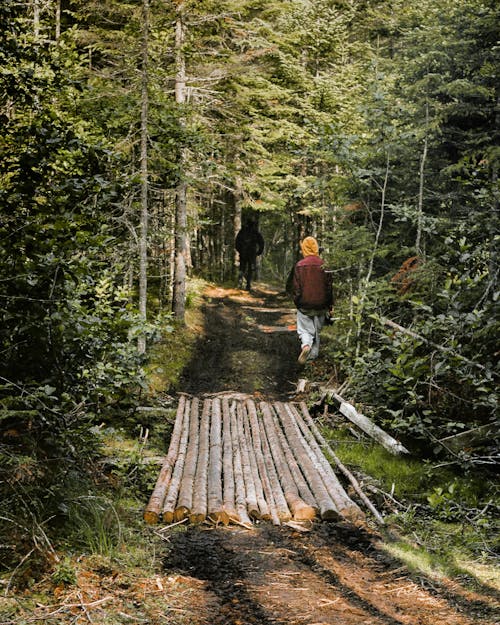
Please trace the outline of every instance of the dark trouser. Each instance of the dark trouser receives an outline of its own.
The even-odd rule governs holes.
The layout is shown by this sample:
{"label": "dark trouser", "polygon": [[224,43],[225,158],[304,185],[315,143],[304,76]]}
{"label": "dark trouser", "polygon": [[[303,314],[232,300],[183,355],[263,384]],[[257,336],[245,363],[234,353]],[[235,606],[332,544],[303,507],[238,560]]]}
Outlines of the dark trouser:
{"label": "dark trouser", "polygon": [[251,286],[252,274],[254,268],[255,262],[255,258],[251,257],[240,257],[239,281],[237,282],[241,288],[243,284],[243,277],[246,281],[246,289],[250,290]]}

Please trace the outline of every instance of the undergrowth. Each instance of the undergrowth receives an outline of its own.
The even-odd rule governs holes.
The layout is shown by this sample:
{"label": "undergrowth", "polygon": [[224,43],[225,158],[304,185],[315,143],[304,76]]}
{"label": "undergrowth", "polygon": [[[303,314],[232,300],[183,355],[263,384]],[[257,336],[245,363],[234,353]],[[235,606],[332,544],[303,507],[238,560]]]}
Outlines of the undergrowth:
{"label": "undergrowth", "polygon": [[345,427],[324,423],[323,432],[341,461],[355,473],[369,496],[384,513],[387,528],[385,546],[390,553],[405,563],[411,570],[440,577],[444,575],[452,577],[459,575],[469,580],[472,585],[477,582],[500,587],[500,578],[495,566],[498,556],[498,498],[494,481],[484,474],[462,472],[414,457],[393,455],[366,437],[357,438]]}

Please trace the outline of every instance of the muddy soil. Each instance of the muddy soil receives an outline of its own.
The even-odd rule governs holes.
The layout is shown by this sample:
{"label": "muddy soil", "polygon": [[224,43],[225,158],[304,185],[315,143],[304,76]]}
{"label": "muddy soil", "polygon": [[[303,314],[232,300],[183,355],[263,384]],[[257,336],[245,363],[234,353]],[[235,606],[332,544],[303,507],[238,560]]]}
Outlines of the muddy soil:
{"label": "muddy soil", "polygon": [[[169,534],[164,561],[165,583],[177,589],[172,608],[150,622],[172,625],[402,625],[488,625],[498,622],[493,594],[486,587],[484,593],[472,592],[455,581],[433,579],[411,573],[382,549],[382,540],[374,527],[359,528],[340,522],[316,522],[307,532],[261,523],[251,530],[234,527],[192,527]],[[193,361],[185,372],[182,391],[198,395],[228,391],[242,392],[274,399],[289,399],[303,370],[296,362],[299,346],[294,327],[294,311],[287,296],[261,285],[250,293],[233,289],[211,288],[205,293],[205,329]]]}
{"label": "muddy soil", "polygon": [[297,362],[299,343],[295,328],[295,308],[286,294],[268,287],[258,286],[250,292],[236,289],[210,288],[206,291],[202,308],[204,319],[204,331],[191,363],[184,373],[181,385],[183,391],[194,395],[231,391],[253,394],[258,393],[270,398],[285,399],[294,389],[301,369]]}

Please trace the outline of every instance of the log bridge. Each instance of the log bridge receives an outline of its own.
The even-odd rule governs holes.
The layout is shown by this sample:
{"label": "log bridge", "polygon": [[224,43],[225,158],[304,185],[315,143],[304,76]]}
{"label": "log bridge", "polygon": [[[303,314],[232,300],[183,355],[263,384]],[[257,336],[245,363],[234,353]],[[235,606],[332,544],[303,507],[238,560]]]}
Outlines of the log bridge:
{"label": "log bridge", "polygon": [[[251,528],[256,520],[266,520],[278,525],[292,521],[335,520],[345,519],[351,522],[365,522],[365,513],[347,494],[322,449],[326,444],[310,415],[305,403],[266,402],[236,395],[199,398],[181,395],[168,451],[144,514],[145,521],[150,524],[161,522],[169,524],[179,522],[226,524],[233,523]],[[348,478],[349,473],[340,462],[339,466]],[[351,475],[353,485],[357,483]]]}

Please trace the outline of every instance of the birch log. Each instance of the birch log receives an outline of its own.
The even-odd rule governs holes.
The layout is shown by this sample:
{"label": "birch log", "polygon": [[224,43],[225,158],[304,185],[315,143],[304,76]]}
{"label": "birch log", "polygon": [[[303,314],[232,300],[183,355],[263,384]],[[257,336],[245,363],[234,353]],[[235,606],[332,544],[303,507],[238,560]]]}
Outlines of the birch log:
{"label": "birch log", "polygon": [[245,487],[246,508],[250,517],[254,519],[260,519],[260,512],[258,504],[254,477],[251,463],[249,453],[247,440],[245,432],[244,421],[246,414],[241,403],[239,401],[236,407],[237,430],[238,438],[238,444],[241,454],[242,470]]}
{"label": "birch log", "polygon": [[211,400],[207,399],[204,402],[200,421],[199,436],[198,461],[193,487],[193,492],[192,509],[189,518],[190,522],[197,524],[201,523],[206,519],[207,513],[207,488],[209,452],[209,434],[210,422]]}
{"label": "birch log", "polygon": [[235,483],[234,476],[233,453],[230,407],[228,398],[222,399],[223,421],[223,508],[230,520],[240,522],[240,519],[236,511],[235,498]]}
{"label": "birch log", "polygon": [[364,415],[360,413],[349,403],[336,393],[332,392],[331,396],[338,405],[339,411],[353,423],[371,437],[379,443],[392,454],[397,455],[404,453],[409,453],[407,449],[398,441],[384,431]]}
{"label": "birch log", "polygon": [[289,521],[292,517],[284,492],[277,473],[270,447],[266,431],[265,424],[260,419],[259,421],[261,442],[264,461],[268,476],[272,494],[274,498],[276,508],[280,522],[283,521]]}
{"label": "birch log", "polygon": [[322,476],[329,493],[333,500],[341,516],[352,522],[359,521],[365,521],[365,515],[356,503],[350,499],[345,490],[332,469],[330,464],[324,455],[316,439],[299,412],[295,406],[292,405],[287,408],[294,417],[299,429],[316,457],[323,472]]}
{"label": "birch log", "polygon": [[235,495],[235,501],[236,511],[239,517],[241,524],[245,526],[251,527],[252,523],[247,511],[246,488],[243,472],[241,450],[239,443],[237,411],[237,404],[233,400],[230,409],[232,446],[234,451],[234,473]]}
{"label": "birch log", "polygon": [[262,477],[259,473],[252,437],[246,403],[243,407],[243,423],[250,464],[254,482],[257,501],[260,517],[265,520],[271,520],[271,515],[270,510],[264,496]]}
{"label": "birch log", "polygon": [[297,486],[299,494],[306,504],[314,509],[315,513],[320,512],[314,496],[299,466],[283,430],[276,412],[275,407],[272,408],[271,414],[275,431],[279,440],[285,457],[286,463],[292,475],[294,481]]}
{"label": "birch log", "polygon": [[299,435],[288,412],[285,407],[281,402],[276,402],[275,406],[282,423],[287,438],[296,458],[297,462],[310,486],[318,505],[322,519],[329,520],[338,518],[338,512],[331,498],[321,477],[317,471],[309,456],[307,446]]}
{"label": "birch log", "polygon": [[189,431],[190,417],[190,401],[186,399],[185,406],[181,437],[178,450],[177,457],[168,489],[166,493],[162,514],[163,520],[167,523],[172,523],[174,518],[174,513],[182,475],[184,466]]}
{"label": "birch log", "polygon": [[277,474],[281,484],[284,496],[295,520],[312,520],[315,516],[315,510],[312,506],[308,506],[299,496],[299,491],[291,470],[288,464],[275,427],[272,414],[272,407],[268,404],[264,402],[260,404],[260,409],[262,414],[270,450],[270,454],[273,459]]}
{"label": "birch log", "polygon": [[159,521],[160,514],[171,477],[174,464],[176,459],[181,435],[186,396],[181,394],[180,398],[168,451],[159,474],[155,487],[151,495],[143,516],[145,521],[149,524],[153,524]]}
{"label": "birch log", "polygon": [[179,521],[188,517],[191,511],[193,499],[193,489],[197,465],[199,442],[199,401],[196,397],[191,400],[190,422],[188,438],[188,444],[184,468],[180,485],[177,503],[174,513],[174,521]]}
{"label": "birch log", "polygon": [[212,403],[212,414],[210,432],[209,461],[208,475],[207,498],[208,517],[215,523],[221,523],[228,525],[229,519],[223,508],[222,481],[222,454],[221,423],[221,404],[220,399],[214,399]]}
{"label": "birch log", "polygon": [[340,470],[344,474],[351,484],[353,488],[363,502],[372,513],[378,522],[383,525],[384,523],[384,519],[363,491],[358,481],[340,460],[326,440],[322,435],[320,431],[314,422],[309,412],[305,403],[301,402],[300,406],[302,411],[303,417],[318,441],[324,448]]}

